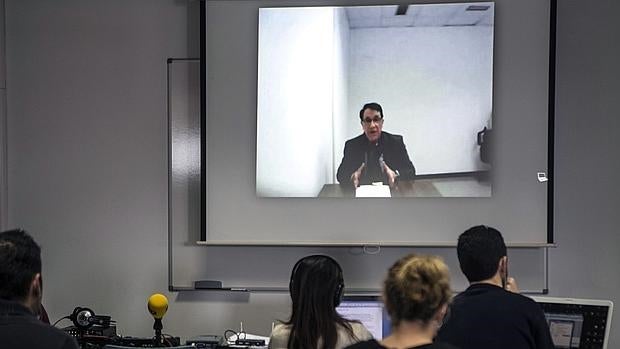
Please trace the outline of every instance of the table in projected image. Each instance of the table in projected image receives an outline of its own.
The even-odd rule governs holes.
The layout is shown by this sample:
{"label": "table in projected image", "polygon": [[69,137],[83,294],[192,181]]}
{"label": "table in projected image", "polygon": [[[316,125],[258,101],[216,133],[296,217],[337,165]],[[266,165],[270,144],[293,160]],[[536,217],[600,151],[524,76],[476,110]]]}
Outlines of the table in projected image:
{"label": "table in projected image", "polygon": [[[400,181],[396,187],[390,190],[392,197],[491,197],[491,183],[479,181],[469,176],[458,177],[424,179],[417,179],[414,181]],[[354,197],[355,193],[354,188],[337,184],[325,184],[319,193],[317,197]]]}

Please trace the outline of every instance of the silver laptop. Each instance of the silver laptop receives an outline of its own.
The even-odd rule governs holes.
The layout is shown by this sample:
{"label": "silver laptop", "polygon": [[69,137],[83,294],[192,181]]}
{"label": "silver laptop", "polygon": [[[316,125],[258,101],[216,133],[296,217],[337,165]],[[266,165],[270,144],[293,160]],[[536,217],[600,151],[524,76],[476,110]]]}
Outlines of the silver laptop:
{"label": "silver laptop", "polygon": [[569,348],[590,349],[607,349],[611,326],[613,307],[613,302],[606,300],[599,300],[564,298],[543,297],[536,296],[532,298],[540,305],[545,315],[551,334],[554,344],[559,349]]}
{"label": "silver laptop", "polygon": [[341,303],[336,309],[339,314],[346,319],[360,321],[369,331],[375,339],[380,340],[386,337],[390,334],[391,327],[390,320],[383,303],[377,296],[344,296]]}

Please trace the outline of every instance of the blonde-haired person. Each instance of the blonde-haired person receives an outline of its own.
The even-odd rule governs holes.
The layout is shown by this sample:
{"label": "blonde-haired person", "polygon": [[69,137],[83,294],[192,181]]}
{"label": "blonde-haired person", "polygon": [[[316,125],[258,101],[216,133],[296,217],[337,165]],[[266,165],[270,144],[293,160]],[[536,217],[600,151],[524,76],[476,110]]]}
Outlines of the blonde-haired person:
{"label": "blonde-haired person", "polygon": [[349,349],[381,349],[385,348],[396,349],[455,349],[452,345],[441,343],[432,343],[446,313],[451,296],[449,270],[443,260],[436,256],[412,255],[404,257],[397,261],[389,270],[383,289],[383,298],[392,323],[392,331],[389,336],[380,341],[374,339],[352,345]]}

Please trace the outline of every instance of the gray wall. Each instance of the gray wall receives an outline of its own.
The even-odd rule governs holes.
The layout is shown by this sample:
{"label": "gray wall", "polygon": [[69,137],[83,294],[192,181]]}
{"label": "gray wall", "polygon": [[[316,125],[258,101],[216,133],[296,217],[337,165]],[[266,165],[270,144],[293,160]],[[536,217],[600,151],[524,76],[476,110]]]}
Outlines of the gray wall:
{"label": "gray wall", "polygon": [[[114,316],[123,335],[150,336],[152,323],[145,307],[147,296],[156,291],[164,291],[167,285],[166,230],[167,171],[166,152],[165,58],[197,55],[197,3],[174,0],[69,0],[47,1],[6,0],[8,133],[8,226],[21,226],[32,232],[43,248],[45,288],[44,302],[54,321],[80,304]],[[620,264],[617,210],[620,205],[620,187],[616,182],[620,168],[617,151],[620,147],[617,134],[620,130],[618,92],[620,51],[615,41],[620,25],[616,18],[620,5],[615,0],[595,1],[560,0],[558,14],[558,104],[556,120],[556,236],[559,247],[550,252],[550,286],[552,295],[616,300],[620,282],[615,267]],[[285,318],[288,310],[288,297],[283,294],[233,294],[193,292],[168,294],[173,301],[164,322],[165,332],[186,337],[201,333],[220,333],[226,328],[237,328],[239,320],[249,332],[268,334],[272,318]],[[620,345],[620,330],[614,330],[609,347]]]}
{"label": "gray wall", "polygon": [[[620,214],[620,186],[618,182],[620,171],[620,106],[618,81],[620,81],[620,46],[617,39],[620,27],[616,14],[620,11],[620,2],[611,0],[586,2],[574,0],[558,0],[557,97],[555,155],[555,234],[558,247],[550,252],[550,286],[553,295],[610,299],[620,306],[620,278],[617,271],[620,264]],[[616,309],[609,348],[620,347],[620,318]]]}
{"label": "gray wall", "polygon": [[6,194],[8,189],[7,166],[7,150],[5,146],[7,142],[7,131],[6,102],[6,60],[4,14],[4,0],[0,1],[0,229],[4,229],[6,226],[8,218],[8,197]]}

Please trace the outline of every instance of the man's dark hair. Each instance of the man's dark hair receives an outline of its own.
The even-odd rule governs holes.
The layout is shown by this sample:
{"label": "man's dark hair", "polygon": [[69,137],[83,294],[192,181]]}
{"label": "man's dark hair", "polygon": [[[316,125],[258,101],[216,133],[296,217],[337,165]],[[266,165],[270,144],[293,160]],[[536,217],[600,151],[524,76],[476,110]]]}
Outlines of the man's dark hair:
{"label": "man's dark hair", "polygon": [[363,115],[365,110],[368,109],[374,110],[379,112],[381,115],[382,120],[384,118],[384,114],[382,108],[380,104],[373,102],[372,103],[368,103],[363,106],[359,113],[360,120],[362,121],[364,120],[364,116]]}
{"label": "man's dark hair", "polygon": [[0,299],[18,301],[25,299],[28,294],[30,285],[35,275],[41,272],[41,251],[39,246],[28,233],[20,229],[16,229],[0,233]]}
{"label": "man's dark hair", "polygon": [[494,276],[498,269],[498,264],[501,258],[507,255],[506,245],[500,232],[494,228],[482,225],[471,227],[458,237],[457,251],[460,267],[469,282],[475,282],[485,280]]}

